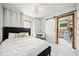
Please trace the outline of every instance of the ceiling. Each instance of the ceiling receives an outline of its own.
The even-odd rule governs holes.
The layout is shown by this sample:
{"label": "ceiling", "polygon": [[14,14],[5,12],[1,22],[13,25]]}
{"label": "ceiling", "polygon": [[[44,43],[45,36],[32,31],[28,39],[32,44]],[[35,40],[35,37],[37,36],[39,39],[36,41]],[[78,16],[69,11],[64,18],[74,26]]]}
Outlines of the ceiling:
{"label": "ceiling", "polygon": [[40,18],[45,17],[54,16],[59,14],[63,14],[61,13],[66,12],[74,10],[74,5],[76,4],[72,3],[3,3],[3,5],[2,3],[3,7],[8,7],[15,8],[19,10],[25,14],[33,17],[39,17]]}

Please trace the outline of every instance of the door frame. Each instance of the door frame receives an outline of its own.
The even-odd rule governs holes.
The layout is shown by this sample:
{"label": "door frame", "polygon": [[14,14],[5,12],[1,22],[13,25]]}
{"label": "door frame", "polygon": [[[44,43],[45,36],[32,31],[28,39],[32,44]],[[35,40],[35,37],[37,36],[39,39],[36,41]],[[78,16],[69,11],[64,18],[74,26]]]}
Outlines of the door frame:
{"label": "door frame", "polygon": [[75,13],[67,13],[61,16],[57,16],[56,19],[57,17],[57,24],[56,22],[57,28],[56,32],[57,31],[56,43],[59,44],[58,35],[59,37],[58,33],[59,29],[59,25],[58,27],[59,23],[59,19],[64,17],[71,16],[72,16],[72,48],[75,48],[74,40],[75,40],[74,36],[75,30],[75,23],[74,25],[75,21],[74,23],[75,17]]}

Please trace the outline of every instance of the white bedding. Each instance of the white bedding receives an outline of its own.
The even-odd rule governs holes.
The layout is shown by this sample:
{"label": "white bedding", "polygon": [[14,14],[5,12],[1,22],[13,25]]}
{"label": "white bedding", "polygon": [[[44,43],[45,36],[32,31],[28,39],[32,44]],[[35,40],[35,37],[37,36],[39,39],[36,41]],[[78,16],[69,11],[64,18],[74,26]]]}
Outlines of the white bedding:
{"label": "white bedding", "polygon": [[6,39],[0,46],[0,57],[1,55],[4,56],[36,56],[37,55],[47,48],[49,48],[47,47],[51,45],[46,41],[40,39],[30,36],[28,37],[21,38],[11,39]]}

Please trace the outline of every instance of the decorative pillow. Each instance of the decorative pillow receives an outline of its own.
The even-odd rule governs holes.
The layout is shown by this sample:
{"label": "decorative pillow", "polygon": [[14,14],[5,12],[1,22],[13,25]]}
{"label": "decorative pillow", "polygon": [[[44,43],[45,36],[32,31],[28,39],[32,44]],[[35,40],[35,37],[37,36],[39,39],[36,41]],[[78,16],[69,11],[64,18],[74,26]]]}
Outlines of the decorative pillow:
{"label": "decorative pillow", "polygon": [[28,37],[30,35],[27,33],[22,32],[24,33],[20,33],[21,37]]}
{"label": "decorative pillow", "polygon": [[7,38],[12,39],[14,39],[16,35],[14,34],[16,33],[9,33],[9,37]]}
{"label": "decorative pillow", "polygon": [[16,33],[15,36],[15,38],[20,38],[21,37],[20,33]]}

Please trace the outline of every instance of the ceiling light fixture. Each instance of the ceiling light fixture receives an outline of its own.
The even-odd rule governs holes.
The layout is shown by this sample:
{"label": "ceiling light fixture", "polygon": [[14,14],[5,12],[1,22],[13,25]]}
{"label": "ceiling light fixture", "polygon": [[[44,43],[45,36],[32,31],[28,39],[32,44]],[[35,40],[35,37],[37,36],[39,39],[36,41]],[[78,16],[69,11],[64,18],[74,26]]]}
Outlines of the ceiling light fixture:
{"label": "ceiling light fixture", "polygon": [[33,7],[33,11],[36,15],[41,13],[43,11],[44,7],[40,4],[34,4]]}

